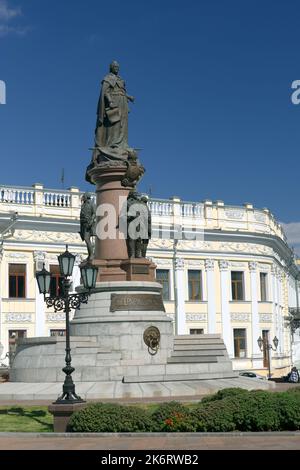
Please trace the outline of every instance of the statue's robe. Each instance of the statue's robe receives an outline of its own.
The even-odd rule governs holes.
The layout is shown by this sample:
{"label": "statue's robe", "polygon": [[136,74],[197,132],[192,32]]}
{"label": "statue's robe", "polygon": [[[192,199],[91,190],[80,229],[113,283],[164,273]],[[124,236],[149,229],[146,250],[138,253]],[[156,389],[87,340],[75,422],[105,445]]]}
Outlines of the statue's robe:
{"label": "statue's robe", "polygon": [[[95,147],[108,147],[124,149],[128,149],[128,102],[126,93],[125,82],[118,76],[110,73],[102,80],[102,86],[97,109],[97,119],[95,135]],[[115,122],[111,122],[109,118],[109,103],[111,103],[119,115],[119,119]]]}

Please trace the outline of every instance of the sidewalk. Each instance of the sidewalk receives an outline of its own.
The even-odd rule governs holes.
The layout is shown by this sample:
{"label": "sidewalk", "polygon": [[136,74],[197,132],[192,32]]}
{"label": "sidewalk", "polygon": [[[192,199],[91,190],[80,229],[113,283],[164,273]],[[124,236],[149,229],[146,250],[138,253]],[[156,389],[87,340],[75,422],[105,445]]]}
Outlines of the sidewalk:
{"label": "sidewalk", "polygon": [[300,450],[300,432],[289,432],[273,433],[269,433],[178,433],[170,434],[164,433],[108,434],[60,434],[0,433],[0,450],[122,450],[199,450]]}

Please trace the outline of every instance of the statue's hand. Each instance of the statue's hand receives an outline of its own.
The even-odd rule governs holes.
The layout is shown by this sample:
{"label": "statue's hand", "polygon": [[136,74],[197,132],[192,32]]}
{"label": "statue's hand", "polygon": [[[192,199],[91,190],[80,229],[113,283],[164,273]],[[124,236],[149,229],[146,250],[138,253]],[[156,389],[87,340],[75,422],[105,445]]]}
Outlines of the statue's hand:
{"label": "statue's hand", "polygon": [[134,103],[135,99],[133,96],[128,96],[128,100],[133,103]]}

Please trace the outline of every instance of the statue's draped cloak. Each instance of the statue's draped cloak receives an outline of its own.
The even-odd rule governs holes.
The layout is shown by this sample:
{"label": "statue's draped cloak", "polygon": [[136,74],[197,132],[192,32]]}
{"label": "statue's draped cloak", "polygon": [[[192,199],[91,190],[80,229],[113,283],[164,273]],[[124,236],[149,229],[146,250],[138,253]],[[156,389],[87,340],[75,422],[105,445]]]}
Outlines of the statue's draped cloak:
{"label": "statue's draped cloak", "polygon": [[[128,149],[128,102],[126,92],[125,84],[124,80],[120,77],[110,73],[102,80],[102,86],[97,109],[97,118],[95,142],[96,147],[116,147],[124,149]],[[106,110],[109,106],[110,101],[114,107],[117,107],[119,111],[120,119],[119,121],[112,124],[107,117]]]}

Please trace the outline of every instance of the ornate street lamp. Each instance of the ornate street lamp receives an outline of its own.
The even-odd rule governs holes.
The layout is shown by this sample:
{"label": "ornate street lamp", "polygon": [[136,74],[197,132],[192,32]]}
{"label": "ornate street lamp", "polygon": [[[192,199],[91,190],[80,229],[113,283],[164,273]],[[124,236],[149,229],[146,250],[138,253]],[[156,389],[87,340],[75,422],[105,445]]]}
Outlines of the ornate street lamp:
{"label": "ornate street lamp", "polygon": [[268,379],[272,378],[271,377],[271,363],[270,352],[271,350],[275,351],[277,350],[279,341],[277,337],[275,336],[273,339],[274,348],[271,343],[269,343],[267,338],[264,339],[260,336],[257,341],[259,347],[261,351],[266,350],[267,350],[268,356],[268,370],[269,374],[268,375]]}
{"label": "ornate street lamp", "polygon": [[67,404],[80,403],[85,402],[75,393],[75,385],[72,378],[72,374],[75,369],[71,364],[70,329],[69,321],[69,316],[72,309],[79,309],[82,303],[86,304],[88,301],[88,297],[91,293],[91,289],[95,287],[96,283],[98,268],[88,263],[80,267],[81,275],[84,287],[87,291],[75,294],[69,294],[71,286],[71,278],[76,257],[68,251],[68,246],[66,246],[66,251],[58,257],[61,275],[63,279],[63,288],[60,296],[48,296],[50,288],[51,274],[46,270],[44,264],[42,270],[36,273],[36,277],[40,293],[44,295],[44,299],[48,308],[53,306],[55,311],[64,311],[66,318],[66,354],[65,359],[66,365],[62,370],[66,375],[63,386],[63,394],[56,400],[55,404]]}

